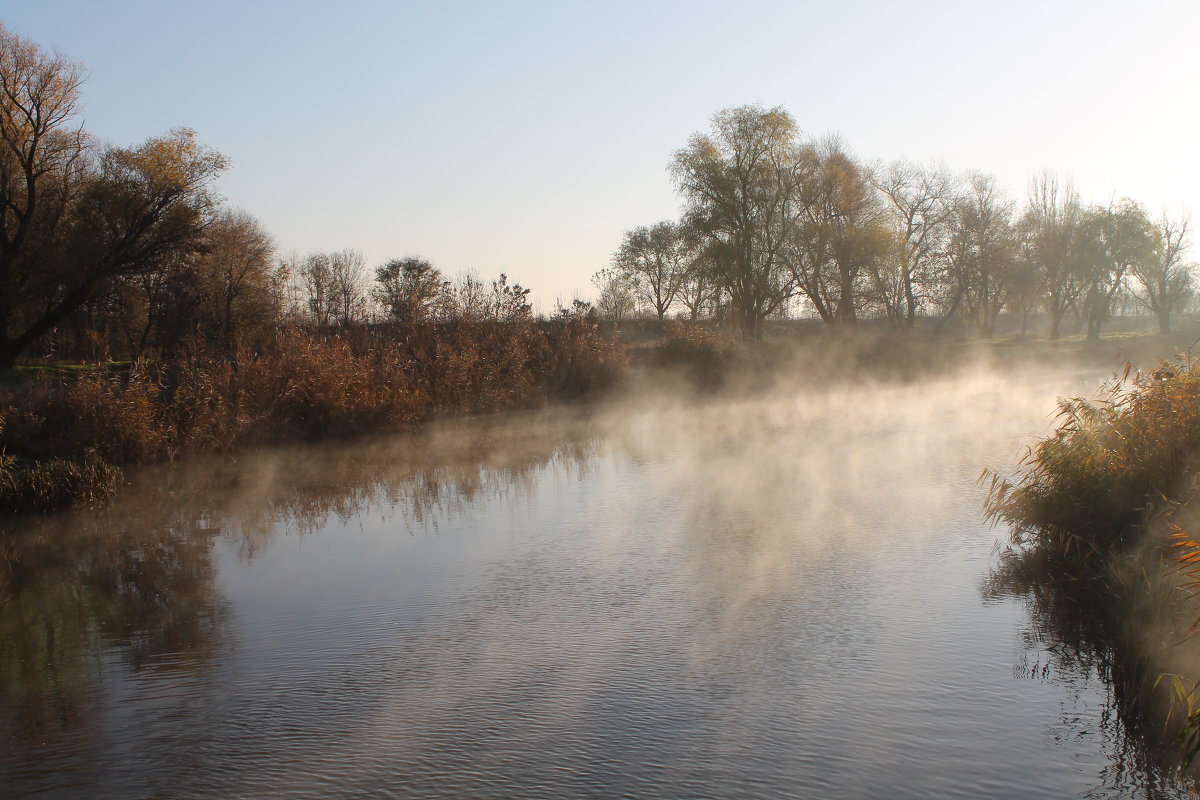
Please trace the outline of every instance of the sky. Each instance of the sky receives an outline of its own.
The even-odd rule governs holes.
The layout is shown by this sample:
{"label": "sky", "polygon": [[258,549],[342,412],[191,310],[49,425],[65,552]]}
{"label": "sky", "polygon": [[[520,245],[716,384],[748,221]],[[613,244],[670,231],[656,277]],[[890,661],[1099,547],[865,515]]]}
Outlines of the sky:
{"label": "sky", "polygon": [[488,279],[502,272],[531,289],[540,311],[596,293],[591,283],[629,228],[679,216],[680,204],[666,170],[672,155],[721,108],[755,103],[786,108],[808,136],[836,133],[865,161],[908,159],[992,172],[1020,200],[1032,174],[1046,168],[1071,177],[1090,203],[1131,196],[1155,214],[1200,209],[1200,162],[1197,157],[1200,2],[837,2],[534,2],[266,1],[0,0],[0,20],[13,32],[85,65],[89,76],[82,90],[85,128],[104,141],[126,146],[183,125],[233,162],[217,187],[228,203],[256,215],[275,237],[280,254],[356,249],[374,266],[394,257],[421,255],[449,274],[471,269]]}

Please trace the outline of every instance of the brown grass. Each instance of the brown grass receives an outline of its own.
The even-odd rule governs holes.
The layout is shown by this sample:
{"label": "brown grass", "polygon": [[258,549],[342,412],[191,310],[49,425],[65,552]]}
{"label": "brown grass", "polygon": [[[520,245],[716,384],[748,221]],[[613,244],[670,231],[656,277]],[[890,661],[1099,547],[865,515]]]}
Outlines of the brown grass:
{"label": "brown grass", "polygon": [[481,413],[596,393],[618,381],[625,363],[623,349],[588,319],[562,319],[543,324],[523,316],[512,320],[468,320],[394,328],[333,331],[283,330],[262,352],[238,352],[229,357],[196,352],[167,363],[136,364],[125,374],[98,372],[33,380],[16,386],[0,399],[0,455],[0,510],[38,510],[90,501],[116,487],[115,465],[171,459],[184,455],[268,441],[407,429],[432,416]]}

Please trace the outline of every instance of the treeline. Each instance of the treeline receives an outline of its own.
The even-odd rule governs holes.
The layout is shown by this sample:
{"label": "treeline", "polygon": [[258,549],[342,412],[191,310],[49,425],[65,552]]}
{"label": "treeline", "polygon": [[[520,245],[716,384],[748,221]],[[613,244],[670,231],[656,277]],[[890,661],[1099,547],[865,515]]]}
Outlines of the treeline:
{"label": "treeline", "polygon": [[[211,185],[228,166],[223,156],[198,143],[192,130],[178,129],[130,148],[98,144],[78,123],[82,66],[49,54],[0,26],[0,367],[12,367],[19,358],[170,359],[198,351],[229,354],[267,349],[282,328],[322,331],[370,323],[404,333],[407,326],[456,321],[513,324],[532,318],[526,290],[502,277],[490,282],[469,274],[452,282],[426,261],[413,257],[392,260],[372,271],[354,249],[279,258],[272,237],[251,214],[222,206]],[[556,314],[557,325],[589,323],[587,307],[571,307]]]}
{"label": "treeline", "polygon": [[673,156],[669,169],[684,203],[683,218],[628,230],[609,267],[595,276],[601,312],[618,320],[635,314],[727,319],[752,338],[761,338],[764,320],[801,308],[832,326],[850,326],[865,317],[885,318],[900,329],[931,318],[939,330],[949,325],[966,325],[989,337],[1002,310],[1021,317],[1023,335],[1032,312],[1043,312],[1049,319],[1049,336],[1057,339],[1067,323],[1096,339],[1116,310],[1152,312],[1164,333],[1192,293],[1193,265],[1186,261],[1190,230],[1187,219],[1152,218],[1141,205],[1127,198],[1107,206],[1086,205],[1069,181],[1046,171],[1035,177],[1021,209],[986,172],[961,173],[904,162],[866,164],[852,156],[837,137],[814,141],[802,137],[793,118],[783,109],[745,106],[717,112],[710,133],[698,133]]}

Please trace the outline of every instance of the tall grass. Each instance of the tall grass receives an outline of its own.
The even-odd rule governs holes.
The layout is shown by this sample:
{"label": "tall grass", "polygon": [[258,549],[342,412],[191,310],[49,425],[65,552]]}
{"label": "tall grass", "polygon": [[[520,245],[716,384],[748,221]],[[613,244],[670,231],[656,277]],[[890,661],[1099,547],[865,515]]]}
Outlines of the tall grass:
{"label": "tall grass", "polygon": [[13,387],[0,400],[0,510],[38,510],[80,502],[92,502],[118,485],[116,465],[156,461],[259,442],[391,430],[406,430],[433,416],[479,413],[590,394],[617,381],[625,362],[622,348],[588,319],[563,319],[547,323],[521,318],[509,320],[471,320],[390,328],[335,331],[284,330],[262,351],[219,354],[196,351],[164,363],[137,363],[125,374],[98,372],[29,381]]}
{"label": "tall grass", "polygon": [[1060,401],[1056,431],[1028,451],[1013,477],[985,471],[988,490],[984,511],[992,521],[1010,525],[1016,550],[1010,552],[1009,563],[1022,569],[1024,594],[1088,622],[1085,650],[1108,653],[1108,671],[1127,705],[1126,717],[1136,722],[1158,707],[1159,731],[1174,730],[1180,763],[1187,767],[1200,751],[1200,683],[1187,691],[1181,673],[1197,674],[1200,649],[1192,639],[1200,546],[1186,529],[1200,519],[1194,499],[1200,451],[1200,366],[1187,357],[1146,372],[1127,369],[1104,385],[1094,399],[1074,398]]}
{"label": "tall grass", "polygon": [[1107,383],[1094,399],[1073,398],[1060,401],[1056,431],[1027,452],[1014,478],[987,471],[988,493],[985,510],[990,520],[1011,525],[1015,542],[1047,548],[1062,555],[1092,556],[1134,543],[1141,531],[1139,524],[1151,514],[1169,509],[1193,479],[1200,445],[1200,367],[1189,360],[1180,360],[1147,372],[1127,370]]}

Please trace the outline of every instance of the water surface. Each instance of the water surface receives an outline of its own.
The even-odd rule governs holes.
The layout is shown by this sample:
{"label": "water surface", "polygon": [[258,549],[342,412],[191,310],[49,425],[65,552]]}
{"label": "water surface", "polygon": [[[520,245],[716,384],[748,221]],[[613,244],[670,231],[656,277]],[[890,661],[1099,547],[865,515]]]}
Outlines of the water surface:
{"label": "water surface", "polygon": [[686,404],[654,398],[604,409],[547,412],[462,422],[413,436],[284,448],[145,471],[111,509],[21,522],[9,537],[10,599],[0,613],[0,795],[47,797],[963,797],[1174,796],[1180,792],[1130,742],[1101,673],[1053,661],[1047,638],[1019,599],[983,592],[1001,533],[980,522],[980,468],[1008,465],[1047,428],[1057,395],[1090,391],[1102,375],[1059,371],[1017,375],[973,373],[916,384],[781,389],[764,396]]}

